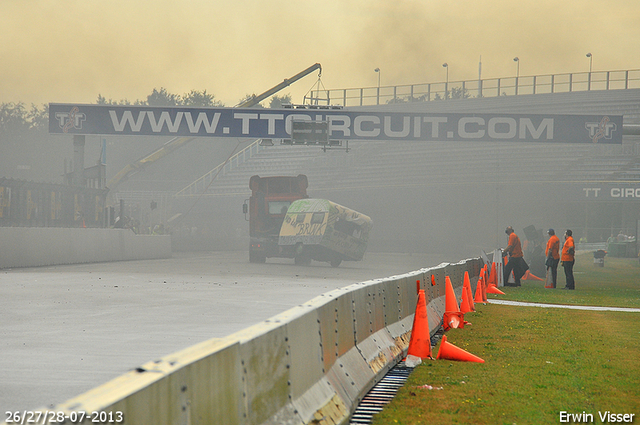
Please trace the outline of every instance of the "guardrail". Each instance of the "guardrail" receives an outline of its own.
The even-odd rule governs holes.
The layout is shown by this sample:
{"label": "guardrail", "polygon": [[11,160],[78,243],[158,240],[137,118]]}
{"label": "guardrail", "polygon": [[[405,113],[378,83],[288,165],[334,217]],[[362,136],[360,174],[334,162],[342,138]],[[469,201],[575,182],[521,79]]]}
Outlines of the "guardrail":
{"label": "guardrail", "polygon": [[489,79],[470,80],[373,87],[320,90],[312,90],[304,99],[304,103],[315,104],[326,104],[348,106],[358,106],[425,101],[505,96],[510,95],[553,93],[598,90],[612,90],[640,88],[640,70],[622,70],[618,71],[607,71],[523,76]]}
{"label": "guardrail", "polygon": [[[98,419],[123,418],[127,425],[211,424],[224,425],[293,424],[344,424],[369,389],[406,355],[417,300],[416,280],[420,280],[428,298],[428,313],[431,335],[441,326],[445,305],[445,277],[449,275],[457,296],[461,294],[465,270],[471,276],[478,277],[482,263],[481,259],[470,259],[454,264],[443,264],[398,276],[364,282],[329,292],[254,326],[221,339],[213,339],[141,366],[101,386],[59,405],[40,409],[35,412],[61,412],[78,424],[90,424],[93,418],[92,412],[97,412]],[[431,286],[432,274],[437,285]]]}

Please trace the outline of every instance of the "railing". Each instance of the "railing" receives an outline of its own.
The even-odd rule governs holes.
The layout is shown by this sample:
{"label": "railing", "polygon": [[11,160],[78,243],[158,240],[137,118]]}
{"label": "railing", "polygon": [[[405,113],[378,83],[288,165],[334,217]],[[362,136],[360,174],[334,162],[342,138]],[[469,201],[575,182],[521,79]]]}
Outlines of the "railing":
{"label": "railing", "polygon": [[327,104],[347,106],[357,106],[454,99],[493,97],[513,95],[574,92],[596,90],[616,90],[640,88],[640,70],[624,70],[620,71],[608,71],[526,76],[477,80],[455,81],[389,86],[322,90],[313,90],[304,99],[304,103],[315,104]]}
{"label": "railing", "polygon": [[219,174],[223,176],[265,148],[259,144],[260,140],[257,140],[233,156],[226,162],[215,167],[215,168],[199,178],[188,186],[177,192],[175,196],[191,196],[198,195],[203,192],[215,177]]}

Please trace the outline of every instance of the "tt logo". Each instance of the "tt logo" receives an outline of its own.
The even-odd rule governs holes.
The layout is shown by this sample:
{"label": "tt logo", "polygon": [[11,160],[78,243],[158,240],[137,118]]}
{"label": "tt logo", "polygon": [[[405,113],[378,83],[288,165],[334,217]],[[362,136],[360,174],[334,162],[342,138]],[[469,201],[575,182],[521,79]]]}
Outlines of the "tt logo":
{"label": "tt logo", "polygon": [[86,120],[86,116],[84,113],[80,113],[78,107],[74,106],[69,113],[64,112],[56,113],[56,119],[58,120],[60,128],[62,128],[63,132],[66,133],[71,129],[82,129],[82,122]]}
{"label": "tt logo", "polygon": [[604,116],[600,122],[586,122],[585,127],[589,133],[589,137],[592,139],[593,143],[598,143],[598,140],[603,138],[606,139],[611,139],[613,133],[617,128],[617,124],[608,122],[610,121],[609,116]]}
{"label": "tt logo", "polygon": [[586,197],[590,197],[591,194],[594,197],[598,197],[600,192],[601,188],[583,188],[583,190],[585,193]]}

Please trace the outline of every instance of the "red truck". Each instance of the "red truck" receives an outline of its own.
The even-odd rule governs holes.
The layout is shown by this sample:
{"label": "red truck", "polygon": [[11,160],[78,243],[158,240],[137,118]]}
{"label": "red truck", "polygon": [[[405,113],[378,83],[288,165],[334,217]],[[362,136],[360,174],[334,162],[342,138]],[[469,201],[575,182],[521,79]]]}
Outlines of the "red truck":
{"label": "red truck", "polygon": [[274,257],[295,258],[295,251],[284,249],[278,245],[279,236],[284,218],[291,203],[299,199],[310,198],[307,194],[308,181],[306,175],[301,174],[297,176],[278,176],[262,177],[255,175],[250,178],[249,186],[252,192],[250,199],[243,204],[243,213],[249,214],[250,234],[249,261],[255,263],[264,263],[267,257]]}

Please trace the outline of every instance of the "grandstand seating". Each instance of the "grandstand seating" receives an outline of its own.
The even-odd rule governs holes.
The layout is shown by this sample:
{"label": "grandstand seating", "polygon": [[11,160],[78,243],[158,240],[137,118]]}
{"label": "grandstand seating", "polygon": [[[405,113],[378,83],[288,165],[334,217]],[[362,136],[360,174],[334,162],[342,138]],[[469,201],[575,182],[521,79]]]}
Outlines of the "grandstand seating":
{"label": "grandstand seating", "polygon": [[[350,142],[348,154],[343,150],[322,150],[316,147],[300,146],[276,146],[262,148],[244,162],[238,162],[233,169],[218,176],[218,180],[204,192],[204,187],[189,196],[197,194],[248,193],[248,180],[251,175],[286,175],[307,174],[314,187],[338,189],[347,187],[413,184],[453,184],[470,180],[493,181],[509,178],[515,181],[590,181],[613,180],[627,181],[640,180],[640,161],[638,157],[637,144],[630,147],[592,145],[531,143],[523,145],[487,142],[377,142]],[[575,114],[623,114],[625,123],[640,123],[640,89],[626,90],[509,96],[490,98],[407,103],[363,108],[418,112],[463,112],[488,113],[493,112]]]}

